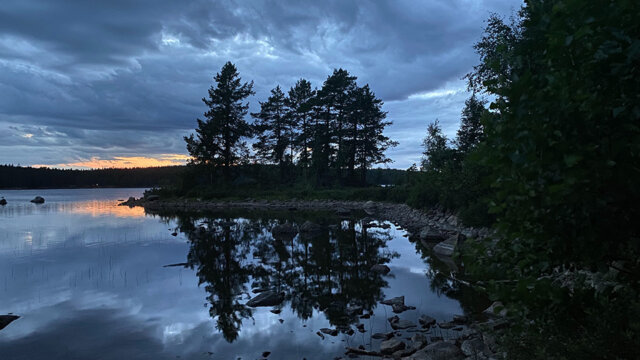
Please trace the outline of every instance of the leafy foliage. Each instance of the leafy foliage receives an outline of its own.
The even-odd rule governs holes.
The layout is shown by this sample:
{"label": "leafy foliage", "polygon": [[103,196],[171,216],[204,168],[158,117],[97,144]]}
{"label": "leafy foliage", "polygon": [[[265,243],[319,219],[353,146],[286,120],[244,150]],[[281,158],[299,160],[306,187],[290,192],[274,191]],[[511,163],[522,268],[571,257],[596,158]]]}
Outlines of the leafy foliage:
{"label": "leafy foliage", "polygon": [[491,210],[497,215],[500,240],[468,256],[477,277],[490,280],[490,294],[508,304],[517,325],[504,341],[511,358],[635,358],[640,351],[640,256],[639,190],[637,184],[640,180],[640,46],[639,3],[635,1],[530,1],[522,10],[517,21],[509,26],[494,15],[489,21],[485,36],[476,47],[482,62],[468,78],[472,87],[496,96],[491,106],[499,115],[484,124],[486,140],[480,147],[482,163],[488,167],[494,190],[491,196]]}

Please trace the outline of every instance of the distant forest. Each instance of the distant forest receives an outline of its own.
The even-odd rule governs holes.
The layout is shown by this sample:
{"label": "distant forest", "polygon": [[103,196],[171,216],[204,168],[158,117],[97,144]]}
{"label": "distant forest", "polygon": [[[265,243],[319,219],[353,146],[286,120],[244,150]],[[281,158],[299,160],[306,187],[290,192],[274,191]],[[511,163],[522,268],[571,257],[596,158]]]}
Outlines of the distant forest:
{"label": "distant forest", "polygon": [[153,187],[176,181],[184,169],[184,166],[175,166],[146,168],[82,170],[22,167],[10,165],[0,165],[0,188],[10,189],[43,188],[79,188],[102,187]]}
{"label": "distant forest", "polygon": [[[156,187],[168,184],[172,184],[182,178],[186,167],[182,166],[152,167],[148,168],[106,169],[79,170],[71,169],[35,168],[10,165],[0,165],[0,188],[5,189],[68,188],[146,187]],[[395,185],[403,183],[405,179],[405,171],[393,169],[369,169],[368,178],[371,184],[382,185]]]}

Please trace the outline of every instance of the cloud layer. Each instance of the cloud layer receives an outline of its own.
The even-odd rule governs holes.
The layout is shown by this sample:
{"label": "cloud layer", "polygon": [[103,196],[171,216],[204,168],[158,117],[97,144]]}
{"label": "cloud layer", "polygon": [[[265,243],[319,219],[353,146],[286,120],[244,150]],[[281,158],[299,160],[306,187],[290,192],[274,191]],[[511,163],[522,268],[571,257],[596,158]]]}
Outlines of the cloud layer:
{"label": "cloud layer", "polygon": [[466,94],[461,78],[478,61],[471,46],[481,35],[484,21],[492,11],[507,15],[520,7],[521,1],[512,0],[382,1],[204,1],[179,2],[168,0],[87,2],[79,0],[59,2],[44,0],[8,0],[0,10],[0,132],[6,135],[0,143],[0,163],[53,165],[115,160],[119,157],[161,158],[167,154],[186,154],[182,136],[192,131],[197,117],[205,110],[201,101],[215,74],[227,60],[235,62],[244,80],[254,80],[257,93],[251,100],[253,109],[277,83],[287,88],[303,76],[319,87],[333,68],[344,67],[357,76],[361,84],[367,83],[386,103],[385,107],[394,123],[387,133],[401,143],[387,154],[396,161],[392,167],[405,168],[420,158],[420,142],[428,122],[438,118],[450,134],[454,132]]}

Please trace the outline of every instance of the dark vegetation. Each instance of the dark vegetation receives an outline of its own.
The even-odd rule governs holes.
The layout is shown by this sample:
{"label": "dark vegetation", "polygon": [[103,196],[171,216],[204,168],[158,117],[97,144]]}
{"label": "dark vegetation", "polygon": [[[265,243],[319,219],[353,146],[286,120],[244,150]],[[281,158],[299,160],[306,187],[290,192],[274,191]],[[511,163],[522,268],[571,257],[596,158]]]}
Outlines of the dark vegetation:
{"label": "dark vegetation", "polygon": [[[466,78],[472,93],[462,113],[462,125],[455,139],[447,139],[436,122],[430,125],[424,143],[424,161],[407,170],[403,183],[392,188],[349,188],[366,184],[365,168],[388,161],[382,154],[393,142],[381,135],[387,123],[379,100],[344,70],[336,70],[317,91],[302,79],[286,96],[278,86],[256,115],[254,127],[229,117],[243,118],[247,106],[241,102],[251,91],[251,84],[241,84],[233,66],[228,63],[216,79],[219,87],[211,89],[206,123],[199,120],[198,138],[187,138],[195,167],[208,170],[209,189],[241,185],[243,176],[230,176],[233,166],[251,162],[239,137],[254,133],[257,163],[277,165],[279,171],[268,178],[256,172],[251,178],[271,182],[279,193],[294,196],[334,191],[336,196],[364,195],[374,200],[405,201],[416,207],[438,206],[458,212],[468,225],[493,225],[497,232],[493,240],[471,242],[462,255],[466,271],[489,296],[506,304],[511,326],[498,340],[509,359],[637,358],[640,351],[640,229],[638,205],[640,198],[640,73],[640,3],[636,1],[529,1],[511,21],[491,15],[484,36],[476,46],[481,61]],[[183,183],[183,190],[206,185],[194,175],[191,185]],[[221,103],[213,94],[228,94],[238,93]],[[223,172],[225,183],[216,182],[218,170]],[[229,148],[242,149],[229,158]],[[206,128],[227,130],[210,132]]]}
{"label": "dark vegetation", "polygon": [[9,189],[63,188],[119,187],[143,187],[166,186],[173,184],[181,179],[184,166],[178,166],[143,168],[79,170],[67,169],[36,168],[7,165],[0,165],[0,188]]}

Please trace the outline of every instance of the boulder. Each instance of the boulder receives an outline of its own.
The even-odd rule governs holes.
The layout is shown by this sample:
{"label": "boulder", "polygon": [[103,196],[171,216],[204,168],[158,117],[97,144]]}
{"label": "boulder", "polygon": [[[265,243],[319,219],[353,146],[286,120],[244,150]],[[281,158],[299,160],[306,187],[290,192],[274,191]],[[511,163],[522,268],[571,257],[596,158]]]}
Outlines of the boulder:
{"label": "boulder", "polygon": [[424,314],[420,316],[418,320],[420,324],[421,324],[423,328],[427,328],[432,326],[436,324],[436,320],[433,318],[427,315],[424,315]]}
{"label": "boulder", "polygon": [[386,265],[382,264],[374,264],[370,269],[370,271],[378,273],[385,275],[389,273],[390,272],[390,268]]}
{"label": "boulder", "polygon": [[461,345],[461,351],[467,356],[477,356],[483,353],[485,345],[483,341],[479,338],[475,338],[463,341]]}
{"label": "boulder", "polygon": [[387,320],[390,322],[390,326],[395,330],[406,329],[414,327],[416,327],[416,324],[408,320],[402,320],[397,317],[399,316],[395,316]]}
{"label": "boulder", "polygon": [[442,233],[430,227],[425,227],[420,231],[419,235],[420,239],[424,241],[440,241],[444,240],[444,237]]}
{"label": "boulder", "polygon": [[34,199],[30,200],[30,202],[38,204],[41,204],[45,202],[45,199],[40,196],[36,196]]}
{"label": "boulder", "polygon": [[438,324],[439,328],[444,329],[451,329],[457,326],[452,322],[442,322]]}
{"label": "boulder", "polygon": [[413,310],[417,309],[413,306],[409,306],[402,304],[393,304],[392,307],[392,311],[395,313],[401,313],[407,310]]}
{"label": "boulder", "polygon": [[458,236],[452,236],[446,240],[441,242],[436,245],[433,249],[435,253],[444,256],[451,256],[455,252],[457,245],[458,240]]}
{"label": "boulder", "polygon": [[381,342],[380,347],[380,352],[383,354],[391,354],[397,351],[402,350],[406,347],[406,344],[396,338],[390,338],[392,339],[385,340]]}
{"label": "boulder", "polygon": [[439,341],[431,344],[420,350],[408,357],[403,359],[410,360],[433,360],[437,359],[458,360],[466,358],[459,348],[452,343],[443,341]]}
{"label": "boulder", "polygon": [[246,304],[248,306],[253,307],[272,306],[276,306],[280,304],[284,301],[284,293],[277,293],[274,291],[269,290],[261,293],[258,295],[250,299]]}
{"label": "boulder", "polygon": [[389,339],[393,337],[394,335],[393,331],[388,333],[374,333],[372,336],[372,338],[377,339]]}
{"label": "boulder", "polygon": [[6,199],[2,198],[0,200],[0,206],[3,206],[7,204],[7,203]]}
{"label": "boulder", "polygon": [[4,329],[7,326],[14,321],[20,318],[20,317],[16,315],[9,314],[7,315],[0,315],[0,330]]}
{"label": "boulder", "polygon": [[336,329],[325,328],[321,328],[320,331],[321,332],[328,335],[333,336],[337,336],[338,334],[338,330]]}
{"label": "boulder", "polygon": [[404,305],[404,296],[398,296],[400,297],[396,297],[389,299],[388,299],[381,301],[381,304],[388,305],[392,305],[390,306],[397,305]]}
{"label": "boulder", "polygon": [[497,302],[492,303],[488,308],[483,311],[483,313],[489,316],[496,317],[502,317],[506,316],[507,311],[504,307],[504,305],[499,301],[495,301]]}

